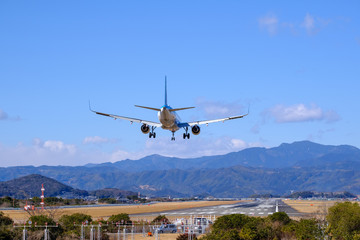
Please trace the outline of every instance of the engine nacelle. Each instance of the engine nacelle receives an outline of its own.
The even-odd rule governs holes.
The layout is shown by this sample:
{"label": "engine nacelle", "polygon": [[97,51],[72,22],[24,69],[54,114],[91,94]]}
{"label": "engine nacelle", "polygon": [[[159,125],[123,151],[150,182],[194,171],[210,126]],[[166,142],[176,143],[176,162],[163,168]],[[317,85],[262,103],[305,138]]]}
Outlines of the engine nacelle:
{"label": "engine nacelle", "polygon": [[198,125],[194,125],[191,129],[192,133],[195,135],[201,134],[200,133],[200,127]]}
{"label": "engine nacelle", "polygon": [[148,125],[144,124],[141,126],[141,129],[142,133],[146,134],[150,132],[150,127]]}

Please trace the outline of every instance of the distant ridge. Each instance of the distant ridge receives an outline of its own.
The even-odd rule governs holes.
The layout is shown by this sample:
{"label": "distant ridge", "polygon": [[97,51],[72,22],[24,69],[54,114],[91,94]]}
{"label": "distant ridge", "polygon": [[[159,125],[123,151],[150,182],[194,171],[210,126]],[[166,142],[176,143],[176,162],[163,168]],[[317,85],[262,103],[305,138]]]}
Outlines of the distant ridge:
{"label": "distant ridge", "polygon": [[348,191],[360,195],[360,149],[347,145],[334,146],[317,144],[309,141],[302,141],[289,144],[285,143],[273,148],[249,148],[244,150],[223,155],[188,159],[173,158],[156,155],[152,155],[138,160],[126,160],[113,163],[94,164],[76,167],[54,166],[0,168],[0,180],[7,180],[29,174],[35,173],[54,178],[62,183],[78,189],[93,190],[105,188],[113,188],[126,189],[151,196],[190,196],[245,197],[255,194],[267,193],[281,195],[288,194],[292,191],[312,191],[327,192]]}
{"label": "distant ridge", "polygon": [[277,147],[271,148],[264,148],[258,147],[245,149],[238,152],[234,152],[222,155],[186,159],[171,157],[166,157],[158,155],[151,155],[138,160],[124,160],[113,163],[93,164],[87,167],[114,167],[120,170],[130,172],[137,172],[157,170],[182,169],[184,170],[191,169],[213,169],[236,166],[239,165],[251,167],[276,168],[284,168],[296,166],[306,166],[300,163],[308,160],[312,164],[320,158],[330,154],[349,154],[353,156],[360,157],[360,150],[355,147],[347,145],[334,146],[330,145],[323,145],[307,141],[301,141],[290,144],[284,143]]}
{"label": "distant ridge", "polygon": [[18,178],[4,182],[0,182],[0,197],[8,196],[13,197],[19,199],[28,199],[34,197],[41,197],[41,187],[43,183],[45,190],[45,197],[59,197],[76,198],[88,196],[95,196],[105,198],[121,196],[125,197],[129,195],[137,195],[137,193],[129,191],[125,191],[113,188],[114,189],[102,189],[90,192],[83,190],[75,189],[71,187],[61,183],[51,178],[45,177],[38,174],[33,174]]}

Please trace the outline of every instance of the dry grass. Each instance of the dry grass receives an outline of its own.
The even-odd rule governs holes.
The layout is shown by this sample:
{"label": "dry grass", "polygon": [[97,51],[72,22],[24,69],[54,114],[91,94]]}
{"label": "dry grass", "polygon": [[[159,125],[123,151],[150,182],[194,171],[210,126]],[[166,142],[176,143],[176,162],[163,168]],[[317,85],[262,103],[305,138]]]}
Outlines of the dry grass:
{"label": "dry grass", "polygon": [[334,205],[334,204],[339,201],[330,201],[322,200],[324,201],[318,200],[314,201],[308,200],[284,200],[284,203],[288,204],[290,206],[298,211],[298,212],[310,214],[315,214],[319,212],[320,211],[327,211],[328,208]]}
{"label": "dry grass", "polygon": [[[164,212],[174,210],[190,208],[194,208],[210,206],[222,205],[227,204],[233,204],[241,201],[197,201],[195,202],[173,202],[159,203],[147,205],[140,205],[118,206],[87,207],[81,208],[66,208],[58,209],[56,213],[53,213],[54,217],[58,218],[62,215],[70,215],[74,213],[82,213],[90,215],[94,219],[106,219],[110,216],[116,214],[122,213],[133,214],[140,214],[158,212]],[[4,210],[3,212],[10,217],[16,222],[24,222],[29,218],[29,214],[23,210]]]}

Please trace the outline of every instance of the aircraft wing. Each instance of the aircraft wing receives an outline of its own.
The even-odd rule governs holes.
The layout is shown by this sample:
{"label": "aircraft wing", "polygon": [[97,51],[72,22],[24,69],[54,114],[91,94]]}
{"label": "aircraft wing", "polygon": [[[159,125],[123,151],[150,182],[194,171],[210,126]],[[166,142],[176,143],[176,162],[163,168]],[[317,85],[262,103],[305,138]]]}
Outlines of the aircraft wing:
{"label": "aircraft wing", "polygon": [[184,127],[189,126],[191,127],[195,125],[210,124],[208,123],[223,122],[229,120],[237,119],[242,118],[248,115],[248,112],[247,114],[236,116],[224,118],[211,120],[193,121],[195,122],[181,123],[180,122],[179,127]]}
{"label": "aircraft wing", "polygon": [[157,127],[161,127],[162,125],[162,124],[155,122],[139,119],[127,117],[115,115],[111,114],[103,113],[95,111],[90,108],[90,112],[91,111],[97,114],[104,116],[110,117],[116,119],[120,119],[127,120],[131,122],[136,122],[144,124],[151,126]]}

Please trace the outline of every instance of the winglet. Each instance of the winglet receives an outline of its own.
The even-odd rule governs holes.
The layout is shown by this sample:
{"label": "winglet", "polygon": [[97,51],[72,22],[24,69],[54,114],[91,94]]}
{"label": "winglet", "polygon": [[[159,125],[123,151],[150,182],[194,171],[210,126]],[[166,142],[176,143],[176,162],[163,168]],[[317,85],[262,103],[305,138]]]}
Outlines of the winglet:
{"label": "winglet", "polygon": [[94,112],[91,107],[90,100],[88,102],[89,106],[89,110],[93,112]]}

